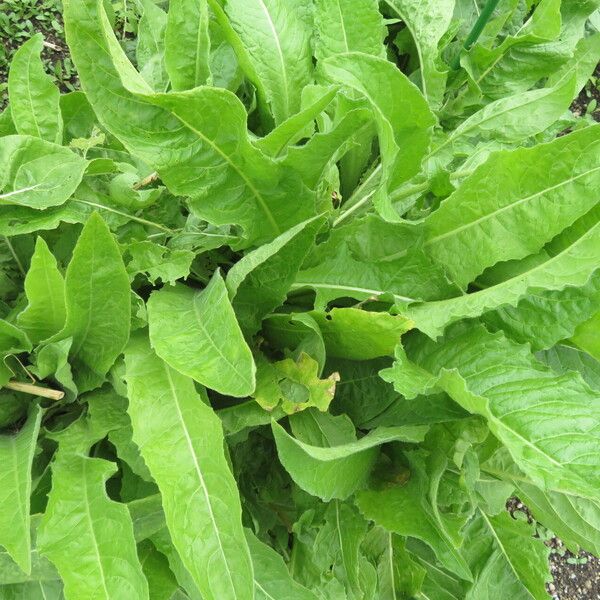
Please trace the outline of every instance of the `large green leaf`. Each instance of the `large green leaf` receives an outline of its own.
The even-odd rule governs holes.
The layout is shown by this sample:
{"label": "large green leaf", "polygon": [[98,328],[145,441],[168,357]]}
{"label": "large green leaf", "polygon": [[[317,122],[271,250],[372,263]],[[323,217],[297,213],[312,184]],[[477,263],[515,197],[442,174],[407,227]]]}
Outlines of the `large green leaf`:
{"label": "large green leaf", "polygon": [[65,276],[66,321],[63,329],[50,342],[72,337],[73,341],[70,352],[70,362],[75,369],[75,380],[80,390],[92,389],[100,384],[127,342],[129,335],[131,306],[129,280],[119,249],[109,229],[100,216],[95,212],[89,218],[81,233],[74,250]]}
{"label": "large green leaf", "polygon": [[277,125],[300,109],[300,95],[304,86],[310,82],[312,68],[311,45],[311,3],[307,0],[289,0],[284,8],[275,0],[227,0],[224,4],[224,9],[231,24],[243,45],[255,72],[263,87],[266,99]]}
{"label": "large green leaf", "polygon": [[445,69],[440,67],[441,62],[438,57],[440,51],[438,47],[441,39],[448,29],[453,15],[455,0],[445,0],[441,1],[429,0],[385,0],[389,5],[398,12],[410,31],[416,46],[420,63],[421,81],[423,93],[431,107],[437,108],[441,103],[445,89],[446,77]]}
{"label": "large green leaf", "polygon": [[133,437],[161,491],[166,520],[173,543],[205,599],[253,599],[252,567],[242,528],[239,496],[223,450],[223,434],[220,420],[207,404],[207,399],[196,392],[192,380],[176,372],[155,355],[142,332],[133,337],[126,353],[129,412],[133,427]]}
{"label": "large green leaf", "polygon": [[[182,0],[169,5],[165,44],[165,61],[173,89],[177,91],[190,89],[208,83],[211,77],[209,61],[210,54],[209,23],[209,12],[207,0]],[[192,48],[193,52],[181,52],[181,47]]]}
{"label": "large green leaf", "polygon": [[57,436],[59,440],[59,449],[52,467],[53,480],[47,508],[41,523],[38,535],[38,545],[42,554],[48,557],[57,567],[65,586],[65,596],[67,600],[86,598],[90,600],[148,600],[148,587],[137,555],[131,518],[125,506],[110,499],[106,492],[106,480],[116,472],[115,464],[99,458],[89,458],[87,454],[90,445],[105,432],[98,432],[88,423],[81,418]]}
{"label": "large green leaf", "polygon": [[320,61],[329,57],[354,51],[381,57],[385,57],[383,42],[385,31],[382,16],[379,11],[376,1],[372,0],[356,3],[351,0],[315,0],[315,24],[316,30],[315,51],[315,57]]}
{"label": "large green leaf", "polygon": [[454,153],[469,151],[469,146],[481,141],[504,142],[516,142],[542,132],[555,123],[568,107],[575,95],[575,77],[568,73],[556,82],[554,86],[528,91],[491,102],[462,122],[448,136],[431,154],[437,153],[447,146],[451,146]]}
{"label": "large green leaf", "polygon": [[43,46],[43,35],[38,33],[25,42],[15,53],[12,59],[8,81],[8,89],[12,118],[18,133],[24,135],[31,135],[59,145],[62,141],[63,122],[59,106],[59,92],[50,76],[45,73],[40,56]]}
{"label": "large green leaf", "polygon": [[527,295],[547,291],[560,290],[570,287],[581,287],[586,285],[597,268],[600,257],[600,224],[596,224],[587,232],[560,251],[511,278],[483,290],[449,299],[434,302],[413,304],[401,312],[414,321],[417,328],[433,337],[440,335],[446,326],[460,319],[480,316],[486,312],[500,307],[517,305],[520,299]]}
{"label": "large green leaf", "polygon": [[326,447],[311,446],[289,435],[282,426],[273,421],[272,428],[280,461],[298,485],[308,492],[325,500],[334,498],[345,499],[365,484],[379,453],[379,445],[395,441],[400,441],[416,443],[422,440],[427,430],[426,427],[412,426],[389,428],[381,428],[373,431],[359,440],[353,436],[348,438],[344,444]]}
{"label": "large green leaf", "polygon": [[60,331],[64,327],[66,313],[65,302],[65,289],[64,278],[58,269],[56,261],[43,238],[38,237],[24,285],[29,305],[17,316],[17,322],[35,344]]}
{"label": "large green leaf", "polygon": [[[535,147],[495,153],[457,188],[425,222],[427,236],[425,247],[432,257],[443,265],[452,280],[464,287],[486,268],[500,261],[521,258],[540,250],[543,245],[595,206],[595,202],[590,196],[587,190],[600,184],[600,167],[596,161],[600,145],[600,127],[596,125]],[[530,227],[532,222],[537,223],[535,228]]]}
{"label": "large green leaf", "polygon": [[[88,162],[68,149],[35,137],[14,135],[0,138],[0,205],[3,211],[7,211],[4,205],[16,205],[40,210],[61,205],[73,194],[81,181]],[[29,214],[35,220],[39,215]]]}
{"label": "large green leaf", "polygon": [[521,346],[508,340],[501,334],[490,334],[481,325],[468,327],[456,326],[439,344],[429,341],[414,349],[415,365],[400,354],[395,367],[381,372],[382,376],[393,383],[399,392],[413,395],[416,390],[407,388],[407,377],[413,377],[409,384],[423,390],[438,386],[469,412],[483,416],[492,432],[506,447],[517,464],[538,486],[594,499],[599,499],[598,469],[600,418],[600,393],[587,385],[578,373],[572,372],[558,375],[531,355],[528,346]]}
{"label": "large green leaf", "polygon": [[255,388],[255,366],[250,349],[244,339],[228,297],[227,289],[220,273],[216,272],[207,287],[199,292],[182,285],[154,292],[148,302],[148,308],[151,342],[158,355],[176,370],[191,377],[205,386],[225,394],[240,397],[248,396]]}
{"label": "large green leaf", "polygon": [[[100,122],[132,152],[154,167],[170,190],[179,195],[192,196],[191,208],[200,216],[217,225],[234,223],[243,227],[249,243],[274,238],[290,227],[316,214],[314,198],[302,184],[297,174],[266,158],[251,144],[246,127],[246,111],[240,100],[232,93],[222,89],[203,87],[187,92],[163,94],[154,94],[129,62],[110,29],[101,0],[87,0],[83,2],[68,0],[65,4],[65,24],[72,54],[84,88]],[[119,95],[119,110],[115,111],[111,95]],[[296,198],[293,204],[286,200],[290,197]]]}
{"label": "large green leaf", "polygon": [[31,468],[41,421],[42,411],[40,407],[34,404],[31,409],[26,423],[19,432],[12,434],[5,434],[0,436],[0,459],[3,465],[2,473],[0,477],[0,503],[2,507],[0,514],[0,543],[24,572],[30,574],[32,568],[31,555],[30,516]]}

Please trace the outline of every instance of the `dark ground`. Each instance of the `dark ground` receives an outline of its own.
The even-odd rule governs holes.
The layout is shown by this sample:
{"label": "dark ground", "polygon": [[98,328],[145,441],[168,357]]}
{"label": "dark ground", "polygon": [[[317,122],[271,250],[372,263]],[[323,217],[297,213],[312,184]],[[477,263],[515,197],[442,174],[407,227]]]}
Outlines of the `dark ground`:
{"label": "dark ground", "polygon": [[[65,41],[60,10],[60,0],[0,0],[0,109],[4,108],[6,101],[6,83],[10,57],[19,46],[36,32],[43,32],[47,44],[43,53],[43,58],[49,73],[53,74],[61,90],[65,92],[75,89],[78,84],[77,77],[69,56]],[[558,538],[552,538],[546,542],[551,547],[550,566],[554,581],[547,586],[553,600],[600,600],[600,560],[588,553],[582,552],[576,556],[566,550]],[[600,122],[600,64],[593,76],[571,106],[572,113],[579,115],[590,114],[595,120]],[[527,512],[525,507],[516,499],[512,499],[508,505],[509,512],[520,510]]]}

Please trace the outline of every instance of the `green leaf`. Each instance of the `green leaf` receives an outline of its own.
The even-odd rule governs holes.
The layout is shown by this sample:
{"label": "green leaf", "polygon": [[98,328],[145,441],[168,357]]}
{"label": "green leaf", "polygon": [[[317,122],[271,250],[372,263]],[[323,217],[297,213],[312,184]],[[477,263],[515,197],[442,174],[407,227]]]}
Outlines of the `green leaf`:
{"label": "green leaf", "polygon": [[96,394],[88,400],[88,411],[95,423],[108,432],[108,439],[115,447],[118,457],[128,465],[135,474],[147,481],[151,482],[153,478],[140,454],[140,450],[133,441],[133,432],[131,422],[127,412],[127,400],[111,391],[101,394]]}
{"label": "green leaf", "polygon": [[96,123],[96,117],[90,105],[84,92],[78,90],[60,96],[60,105],[62,117],[64,124],[64,144],[78,138],[90,138]]}
{"label": "green leaf", "polygon": [[569,287],[556,291],[543,291],[526,295],[515,307],[502,307],[482,317],[487,326],[493,330],[502,329],[507,336],[521,343],[529,342],[534,350],[546,349],[573,335],[578,325],[594,315],[600,303],[600,273],[595,272],[583,287]]}
{"label": "green leaf", "polygon": [[[412,327],[412,323],[401,316],[394,316],[386,312],[371,312],[354,308],[333,308],[330,312],[312,311],[308,313],[318,326],[324,342],[328,357],[346,358],[353,360],[368,360],[384,356],[393,356],[394,350],[402,335]],[[277,346],[291,348],[299,343],[304,335],[304,328],[301,323],[294,323],[293,316],[275,314],[265,320],[263,332],[269,341]]]}
{"label": "green leaf", "polygon": [[[64,204],[75,191],[81,181],[88,162],[68,149],[31,136],[7,136],[0,139],[0,204],[4,213],[6,205],[16,205],[20,207],[28,207],[39,210]],[[30,215],[35,219],[39,215]]]}
{"label": "green leaf", "polygon": [[[206,0],[183,0],[170,5],[167,20],[165,44],[165,63],[173,89],[179,91],[193,88],[210,82],[211,76],[210,67],[209,8]],[[181,47],[192,48],[193,52],[181,52]]]}
{"label": "green leaf", "polygon": [[466,536],[469,541],[473,538],[472,550],[477,551],[476,562],[476,581],[465,597],[472,600],[488,597],[490,590],[498,586],[512,598],[544,600],[548,597],[546,585],[551,579],[548,563],[549,550],[540,539],[534,539],[534,529],[524,521],[515,519],[505,512],[495,516],[490,516],[481,511],[478,516],[469,526]]}
{"label": "green leaf", "polygon": [[[376,119],[384,173],[388,190],[392,190],[418,172],[429,145],[431,129],[435,121],[431,111],[421,93],[400,70],[386,60],[357,52],[352,52],[328,58],[321,63],[322,70],[331,80],[345,85],[364,95],[372,107]],[[387,203],[379,207],[388,211]]]}
{"label": "green leaf", "polygon": [[[203,87],[187,92],[154,95],[130,63],[110,30],[101,0],[68,1],[64,5],[65,24],[72,54],[89,100],[101,123],[123,143],[130,151],[157,170],[162,180],[174,194],[194,197],[190,204],[194,213],[216,225],[237,224],[244,229],[247,245],[272,239],[290,227],[315,215],[314,196],[306,190],[296,173],[270,160],[251,144],[246,127],[247,114],[241,101],[232,93],[222,89]],[[114,111],[113,95],[120,96],[120,110]],[[289,197],[296,197],[292,206],[288,201]]]}
{"label": "green leaf", "polygon": [[78,390],[73,380],[73,375],[72,370],[68,361],[69,354],[72,344],[72,338],[69,337],[63,340],[42,345],[37,348],[35,354],[35,366],[30,370],[41,380],[51,377],[55,379],[62,388],[68,401],[75,400],[78,394]]}
{"label": "green leaf", "polygon": [[338,93],[338,87],[331,86],[325,89],[324,93],[301,111],[290,117],[266,135],[256,141],[255,145],[270,156],[276,157],[282,154],[288,145],[298,142],[306,132],[307,128],[311,127],[311,134],[313,122],[328,106]]}
{"label": "green leaf", "polygon": [[271,600],[275,598],[279,600],[317,600],[316,596],[309,590],[292,579],[287,568],[280,555],[274,550],[262,542],[250,531],[246,530],[246,539],[250,550],[255,576],[255,600]]}
{"label": "green leaf", "polygon": [[2,507],[0,514],[0,543],[24,572],[30,574],[32,569],[30,528],[31,524],[30,515],[31,471],[42,414],[41,408],[37,405],[33,404],[26,423],[17,433],[0,436],[0,459],[4,465],[0,479],[0,503]]}
{"label": "green leaf", "polygon": [[56,229],[62,222],[69,223],[84,223],[91,212],[88,206],[74,202],[70,202],[64,205],[42,211],[22,206],[3,206],[0,212],[0,234],[8,237],[47,230]]}
{"label": "green leaf", "polygon": [[237,490],[223,451],[223,435],[220,421],[208,405],[206,397],[195,392],[193,381],[173,370],[154,354],[143,334],[135,334],[126,352],[126,358],[129,405],[128,411],[132,421],[134,439],[161,491],[166,520],[173,543],[205,599],[253,599],[252,569],[241,523],[241,507]]}
{"label": "green leaf", "polygon": [[600,312],[598,312],[590,319],[577,327],[573,336],[572,337],[572,341],[580,348],[584,350],[594,357],[596,360],[600,361],[600,341],[597,334],[600,327]]}
{"label": "green leaf", "polygon": [[32,348],[31,342],[25,332],[19,328],[5,320],[0,319],[0,387],[5,385],[14,373],[6,363],[6,357],[25,352],[30,352]]}
{"label": "green leaf", "polygon": [[276,0],[227,0],[224,8],[231,25],[241,40],[253,68],[263,87],[266,99],[274,118],[275,124],[279,124],[300,109],[300,95],[303,87],[310,83],[312,67],[310,40],[311,34],[311,3],[306,0],[290,0],[283,11]]}
{"label": "green leaf", "polygon": [[469,152],[471,146],[479,142],[490,140],[496,144],[500,142],[517,142],[531,136],[541,133],[555,123],[568,108],[575,94],[575,79],[569,72],[553,86],[524,92],[491,102],[462,122],[431,154],[435,154],[448,145],[452,145],[455,154],[464,151]]}
{"label": "green leaf", "polygon": [[163,10],[150,0],[142,0],[143,14],[138,24],[136,55],[137,65],[141,75],[150,86],[157,91],[165,91],[169,81],[165,65],[165,49],[166,43],[165,39],[167,24],[167,16]]}
{"label": "green leaf", "polygon": [[516,467],[505,449],[501,449],[481,465],[485,473],[512,483],[518,496],[527,506],[534,516],[536,520],[552,530],[573,552],[577,552],[580,546],[596,555],[600,548],[600,502],[590,500],[569,494],[564,494],[560,492],[542,490],[536,486],[533,480]]}
{"label": "green leaf", "polygon": [[148,302],[148,311],[151,343],[158,355],[176,370],[191,377],[200,383],[223,394],[239,397],[249,396],[255,388],[255,367],[251,352],[245,341],[228,298],[226,286],[219,272],[215,273],[208,286],[203,291],[196,291],[182,285],[154,292]]}
{"label": "green leaf", "polygon": [[330,300],[349,297],[359,300],[374,299],[384,294],[392,294],[397,302],[419,299],[435,300],[445,298],[457,292],[457,288],[449,284],[440,267],[434,264],[422,250],[422,230],[403,223],[387,223],[377,215],[370,215],[346,225],[333,229],[327,241],[321,244],[310,254],[291,289],[306,287],[314,289],[317,295],[315,304],[318,309],[324,308]]}
{"label": "green leaf", "polygon": [[[590,388],[577,373],[571,372],[559,376],[531,355],[528,347],[515,344],[500,334],[490,334],[482,326],[456,327],[438,344],[426,342],[415,352],[417,368],[429,376],[423,379],[423,391],[436,385],[468,411],[486,418],[490,430],[506,447],[517,464],[538,486],[594,499],[599,499],[597,480],[599,471],[596,458],[600,427],[600,393]],[[394,382],[397,390],[402,392],[405,375],[403,364],[412,369],[406,360],[400,357],[393,368],[381,373],[386,380]]]}
{"label": "green leaf", "polygon": [[254,334],[259,328],[263,318],[282,303],[304,260],[314,242],[316,234],[323,224],[323,218],[314,218],[297,225],[272,241],[247,254],[233,266],[227,275],[226,283],[230,298],[241,328],[248,335]]}
{"label": "green leaf", "polygon": [[439,45],[441,39],[449,28],[454,10],[455,0],[445,0],[441,1],[429,0],[385,0],[389,5],[398,13],[410,31],[417,49],[420,65],[421,87],[423,94],[432,108],[438,108],[442,101],[445,89],[447,68],[440,68],[441,61],[438,57],[440,52]]}
{"label": "green leaf", "polygon": [[600,225],[596,224],[586,233],[546,260],[535,264],[529,269],[495,285],[477,292],[445,300],[411,305],[406,309],[401,309],[401,313],[415,322],[415,327],[432,337],[440,335],[446,326],[460,319],[480,316],[486,312],[501,307],[517,305],[520,299],[527,295],[545,291],[561,290],[570,287],[581,287],[586,285],[597,268],[600,257]]}
{"label": "green leaf", "polygon": [[39,550],[55,564],[65,585],[65,597],[69,600],[83,598],[108,600],[123,597],[143,600],[148,598],[148,587],[137,555],[131,518],[125,506],[110,499],[106,492],[106,480],[116,472],[115,464],[99,458],[88,458],[87,451],[100,433],[96,433],[91,425],[80,419],[59,435],[59,449],[52,467],[53,481],[47,508],[41,523],[38,538]]}
{"label": "green leaf", "polygon": [[421,451],[408,453],[410,468],[410,477],[405,484],[390,485],[386,488],[361,491],[357,495],[356,502],[363,515],[389,531],[405,536],[413,537],[421,540],[430,546],[443,566],[464,579],[472,581],[472,576],[468,565],[460,550],[461,537],[459,531],[464,522],[458,515],[441,513],[438,508],[435,494],[432,499],[431,490],[438,484],[441,473],[438,468],[429,478]]}
{"label": "green leaf", "polygon": [[316,30],[315,51],[315,56],[319,62],[329,57],[354,51],[385,58],[385,50],[383,44],[383,40],[385,33],[384,23],[375,0],[369,0],[357,4],[349,0],[315,0],[315,26]]}
{"label": "green leaf", "polygon": [[[588,188],[600,184],[600,168],[595,160],[600,144],[600,126],[587,128],[557,139],[550,143],[527,148],[495,153],[483,165],[479,166],[442,205],[425,220],[427,238],[424,245],[427,252],[443,266],[453,281],[463,288],[486,268],[500,261],[521,258],[540,250],[543,245],[595,206],[588,193]],[[530,226],[531,222],[537,222],[535,229]]]}
{"label": "green leaf", "polygon": [[17,324],[25,331],[32,342],[37,343],[60,331],[64,327],[66,313],[65,304],[65,286],[63,277],[58,269],[56,261],[43,238],[38,237],[24,285],[28,301],[27,307],[17,316]]}
{"label": "green leaf", "polygon": [[0,595],[5,600],[64,600],[63,589],[63,584],[59,581],[37,581],[8,585],[0,585]]}
{"label": "green leaf", "polygon": [[17,133],[12,118],[10,107],[6,107],[0,114],[0,136],[2,137],[15,134]]}
{"label": "green leaf", "polygon": [[171,600],[173,595],[179,587],[173,574],[170,570],[166,557],[158,551],[154,545],[148,540],[144,540],[138,547],[138,553],[144,573],[148,581],[149,593],[149,600]]}
{"label": "green leaf", "polygon": [[38,33],[25,42],[15,53],[12,59],[8,81],[8,88],[11,113],[17,132],[22,135],[30,135],[57,144],[62,144],[63,123],[59,106],[59,92],[50,76],[46,74],[40,57],[44,39],[42,34]]}
{"label": "green leaf", "polygon": [[257,379],[256,389],[252,395],[261,407],[268,411],[273,411],[281,401],[281,407],[286,414],[293,414],[311,407],[316,407],[321,411],[326,411],[334,397],[336,384],[339,380],[339,376],[336,372],[324,379],[319,378],[320,369],[317,361],[300,349],[295,359],[289,358],[270,364],[266,359],[258,360]]}
{"label": "green leaf", "polygon": [[184,249],[170,249],[148,241],[138,241],[129,245],[126,252],[131,256],[131,260],[127,263],[127,270],[131,277],[141,273],[145,275],[151,283],[156,284],[157,280],[174,285],[178,279],[186,278],[189,274],[194,255],[192,251]]}
{"label": "green leaf", "polygon": [[563,374],[569,371],[574,371],[579,372],[582,377],[591,388],[600,391],[600,363],[588,354],[574,347],[560,344],[557,345],[547,350],[536,353],[536,357],[549,366],[558,374]]}
{"label": "green leaf", "polygon": [[277,446],[279,459],[294,480],[302,489],[327,501],[333,498],[346,499],[365,484],[379,453],[379,446],[394,441],[421,442],[428,428],[412,426],[377,429],[359,440],[349,438],[346,443],[330,447],[319,447],[306,444],[289,435],[280,425],[273,421],[271,425]]}
{"label": "green leaf", "polygon": [[341,119],[332,126],[331,130],[315,134],[306,144],[290,148],[284,164],[290,167],[301,176],[304,183],[311,189],[316,189],[319,183],[324,177],[328,168],[343,157],[357,145],[361,135],[370,134],[372,129],[372,113],[364,107],[358,107],[348,111]]}
{"label": "green leaf", "polygon": [[117,245],[109,229],[100,216],[96,212],[90,216],[79,237],[66,273],[65,282],[66,304],[66,321],[63,330],[48,341],[57,341],[70,337],[74,338],[70,353],[71,364],[74,368],[75,381],[81,392],[96,387],[103,381],[106,374],[126,345],[129,335],[131,306],[129,280]]}

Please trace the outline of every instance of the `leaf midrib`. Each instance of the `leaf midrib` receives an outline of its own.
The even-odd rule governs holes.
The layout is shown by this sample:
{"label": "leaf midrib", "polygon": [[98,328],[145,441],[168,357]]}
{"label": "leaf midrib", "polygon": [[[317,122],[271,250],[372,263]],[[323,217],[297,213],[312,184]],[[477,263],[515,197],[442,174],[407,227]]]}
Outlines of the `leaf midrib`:
{"label": "leaf midrib", "polygon": [[251,191],[256,199],[259,206],[265,215],[276,235],[280,235],[281,231],[265,199],[252,182],[234,161],[216,144],[201,132],[194,127],[174,110],[171,113],[177,118],[191,131],[206,143],[230,165]]}
{"label": "leaf midrib", "polygon": [[434,244],[446,238],[475,226],[502,213],[545,194],[552,192],[581,178],[600,170],[600,165],[575,176],[563,180],[557,184],[544,189],[524,197],[484,215],[473,221],[471,221],[437,236],[430,238],[423,243],[423,246]]}
{"label": "leaf midrib", "polygon": [[224,550],[219,529],[216,522],[212,507],[211,499],[196,455],[194,446],[184,419],[176,389],[171,374],[169,366],[163,360],[162,365],[165,372],[180,425],[185,438],[187,448],[193,463],[200,487],[204,495],[207,509],[219,548],[219,549],[229,580],[234,599],[237,596],[232,576]]}

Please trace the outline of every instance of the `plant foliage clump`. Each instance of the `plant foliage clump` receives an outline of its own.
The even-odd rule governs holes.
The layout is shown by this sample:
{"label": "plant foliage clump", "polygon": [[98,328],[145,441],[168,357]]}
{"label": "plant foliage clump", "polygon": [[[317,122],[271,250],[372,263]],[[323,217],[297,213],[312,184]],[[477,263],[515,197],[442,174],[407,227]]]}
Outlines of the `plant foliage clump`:
{"label": "plant foliage clump", "polygon": [[593,72],[600,56],[599,0],[511,0],[481,3],[466,0],[372,0],[140,0],[136,38],[115,34],[115,14],[104,0],[63,0],[65,32],[83,90],[60,94],[40,61],[43,38],[35,35],[15,52],[8,78],[9,107],[0,115],[0,598],[84,600],[198,600],[544,599],[549,576],[546,547],[529,524],[505,512],[506,499],[517,494],[538,521],[561,537],[568,548],[600,553],[600,126],[567,110]]}

